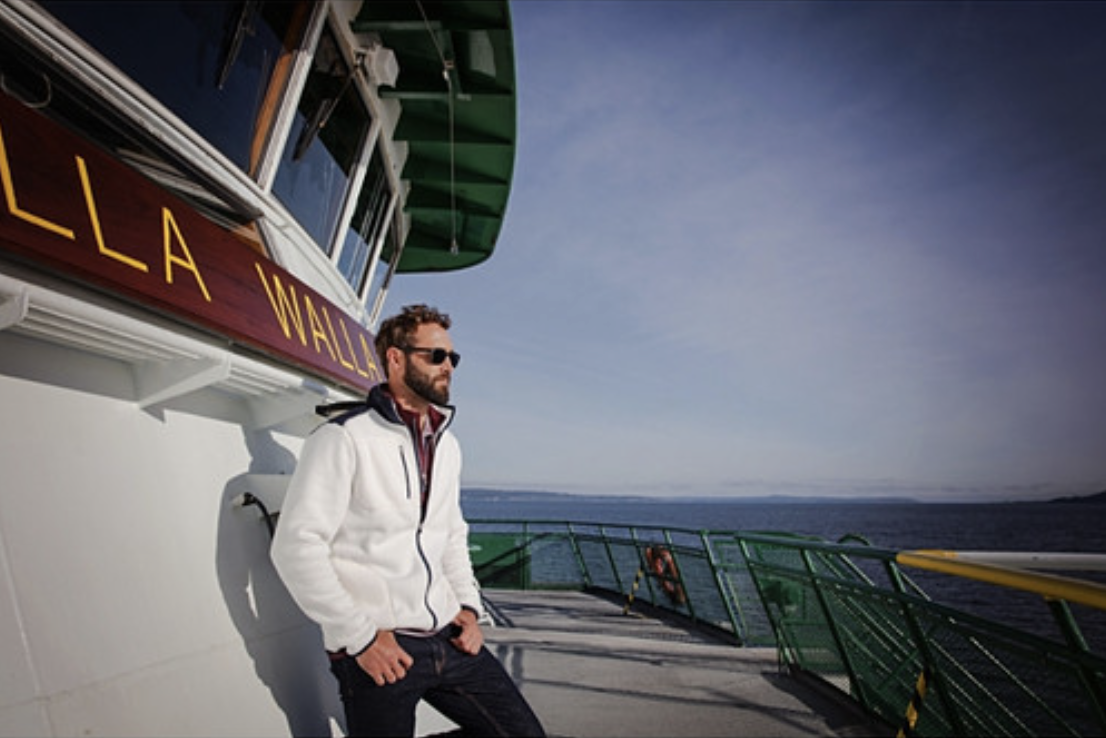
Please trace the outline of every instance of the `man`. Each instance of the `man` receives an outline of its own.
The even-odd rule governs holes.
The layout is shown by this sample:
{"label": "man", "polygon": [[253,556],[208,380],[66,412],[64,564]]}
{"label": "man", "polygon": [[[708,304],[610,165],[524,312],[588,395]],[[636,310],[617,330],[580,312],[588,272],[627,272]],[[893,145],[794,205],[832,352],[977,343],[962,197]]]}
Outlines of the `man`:
{"label": "man", "polygon": [[448,333],[450,317],[432,308],[418,304],[383,322],[376,339],[377,354],[385,366],[386,383],[373,387],[365,405],[322,425],[306,442],[282,509],[272,550],[274,564],[293,597],[308,616],[320,624],[343,701],[350,735],[413,735],[416,705],[423,698],[467,732],[479,735],[544,735],[542,726],[497,659],[485,648],[478,618],[483,611],[468,552],[467,530],[459,505],[460,448],[448,427],[454,411],[449,404],[451,376],[460,360]]}

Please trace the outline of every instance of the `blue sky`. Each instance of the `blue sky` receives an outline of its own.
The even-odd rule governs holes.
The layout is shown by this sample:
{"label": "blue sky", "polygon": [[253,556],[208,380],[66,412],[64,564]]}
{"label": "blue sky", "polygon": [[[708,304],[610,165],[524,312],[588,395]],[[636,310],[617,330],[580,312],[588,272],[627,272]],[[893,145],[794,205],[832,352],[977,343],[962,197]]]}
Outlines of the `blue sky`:
{"label": "blue sky", "polygon": [[1106,4],[753,2],[523,0],[513,4],[519,96],[518,154],[506,221],[493,259],[467,272],[398,278],[387,307],[426,301],[453,314],[455,345],[465,357],[453,384],[468,485],[613,493],[736,495],[774,491],[904,491],[918,496],[959,497],[1001,488],[1006,496],[1106,488],[1106,44]]}

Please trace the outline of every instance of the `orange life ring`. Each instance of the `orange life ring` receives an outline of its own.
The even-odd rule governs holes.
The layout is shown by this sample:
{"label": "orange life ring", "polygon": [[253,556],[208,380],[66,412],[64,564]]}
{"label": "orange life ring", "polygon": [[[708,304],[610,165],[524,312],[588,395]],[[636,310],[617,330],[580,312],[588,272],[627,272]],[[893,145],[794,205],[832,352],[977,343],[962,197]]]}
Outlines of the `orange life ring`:
{"label": "orange life ring", "polygon": [[683,604],[687,601],[686,594],[680,582],[680,576],[671,552],[663,546],[650,546],[645,549],[645,553],[647,564],[650,570],[658,579],[662,588],[671,601],[677,604]]}

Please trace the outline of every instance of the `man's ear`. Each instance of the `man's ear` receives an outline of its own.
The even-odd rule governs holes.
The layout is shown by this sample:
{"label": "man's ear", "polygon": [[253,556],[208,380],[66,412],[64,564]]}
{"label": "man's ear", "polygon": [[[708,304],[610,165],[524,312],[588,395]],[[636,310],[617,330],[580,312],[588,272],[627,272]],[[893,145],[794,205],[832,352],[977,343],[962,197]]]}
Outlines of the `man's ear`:
{"label": "man's ear", "polygon": [[402,357],[404,352],[398,347],[392,346],[387,349],[385,360],[389,368],[389,376],[393,375],[396,369],[401,366],[400,358]]}

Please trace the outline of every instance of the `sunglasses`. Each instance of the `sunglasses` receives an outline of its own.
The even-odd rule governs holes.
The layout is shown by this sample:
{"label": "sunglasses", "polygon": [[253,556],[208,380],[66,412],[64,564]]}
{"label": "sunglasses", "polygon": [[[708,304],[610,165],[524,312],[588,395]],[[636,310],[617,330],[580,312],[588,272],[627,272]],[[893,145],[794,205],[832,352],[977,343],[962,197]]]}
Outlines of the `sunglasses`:
{"label": "sunglasses", "polygon": [[400,348],[406,353],[422,353],[427,354],[429,363],[433,365],[440,365],[448,358],[452,366],[456,369],[461,359],[459,353],[439,348],[430,348],[412,347],[408,346]]}

